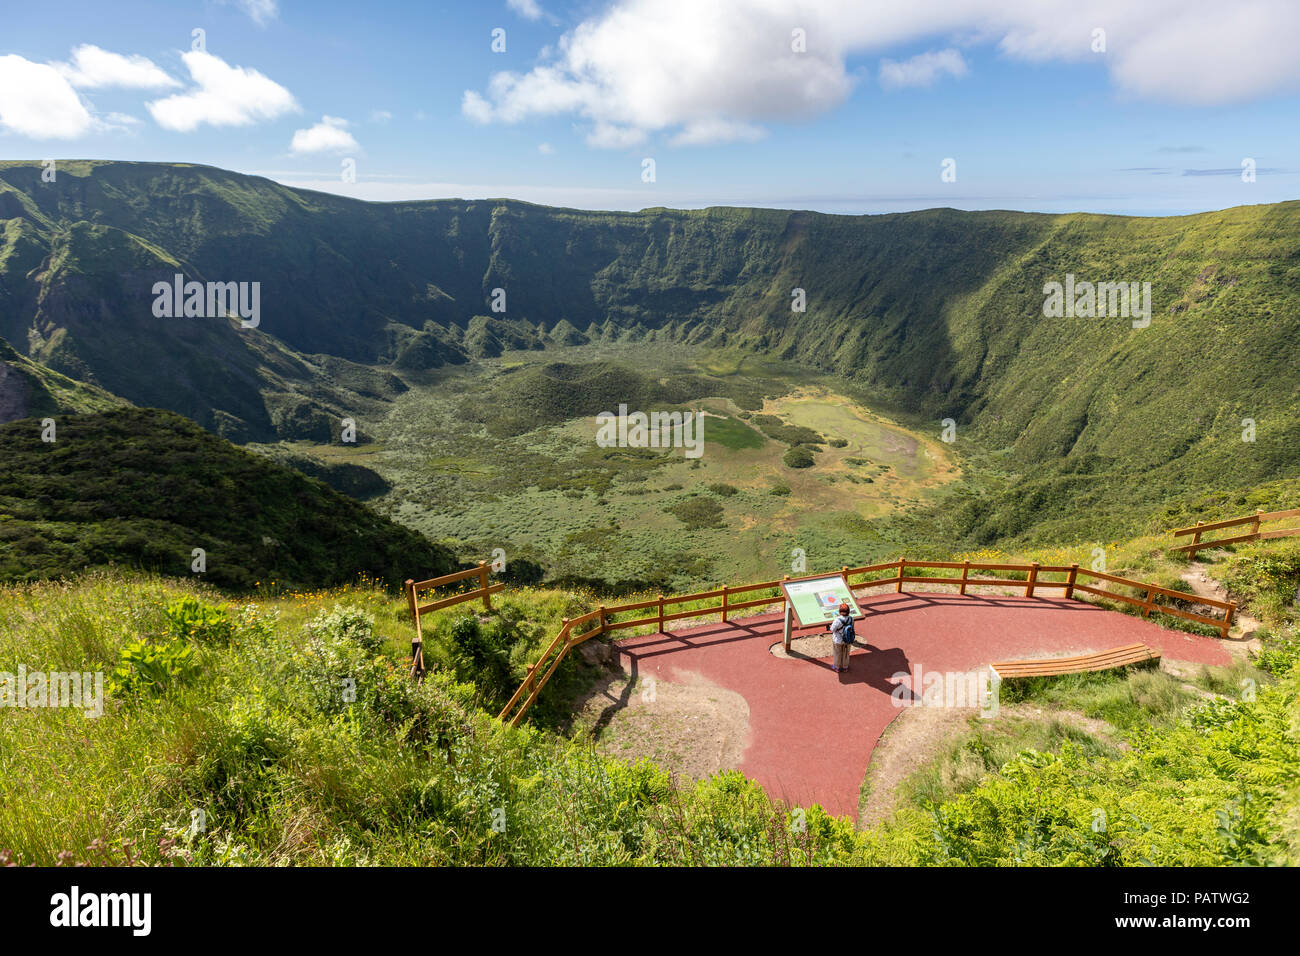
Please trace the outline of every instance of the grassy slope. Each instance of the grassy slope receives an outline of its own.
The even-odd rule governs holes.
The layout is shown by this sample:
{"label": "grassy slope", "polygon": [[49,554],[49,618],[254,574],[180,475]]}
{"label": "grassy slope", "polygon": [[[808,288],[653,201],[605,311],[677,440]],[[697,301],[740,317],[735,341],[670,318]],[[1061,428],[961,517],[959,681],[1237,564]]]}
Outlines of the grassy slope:
{"label": "grassy slope", "polygon": [[27,419],[0,426],[0,579],[33,579],[58,576],[115,563],[189,576],[194,548],[206,550],[207,579],[223,587],[244,590],[274,579],[286,585],[304,587],[340,584],[363,574],[389,584],[445,573],[456,566],[450,553],[313,479],[233,446],[174,413],[150,409],[127,409],[57,418],[56,442],[45,443],[39,420]]}
{"label": "grassy slope", "polygon": [[[415,690],[399,662],[412,634],[401,599],[365,587],[280,595],[229,606],[230,638],[193,637],[192,673],[154,692],[112,692],[98,720],[67,710],[10,709],[0,744],[0,856],[47,864],[66,851],[72,860],[218,863],[431,864],[946,864],[1205,865],[1300,862],[1300,741],[1296,739],[1300,682],[1294,653],[1274,665],[1280,680],[1263,686],[1254,702],[1223,702],[1133,733],[1126,752],[1051,733],[1019,737],[1059,752],[1022,751],[953,788],[931,787],[936,804],[906,806],[885,823],[863,833],[812,808],[800,819],[733,772],[680,791],[653,765],[625,765],[539,729],[501,727],[475,707],[498,692],[483,688],[502,650],[516,671],[559,620],[587,603],[581,595],[526,589],[498,601],[494,616],[519,643],[465,642],[478,627],[461,607],[437,612],[426,631],[435,673]],[[97,573],[69,584],[0,588],[0,670],[112,670],[133,641],[177,645],[163,609],[187,594],[222,605],[221,595],[190,582]],[[339,603],[369,614],[382,641],[375,657],[318,617]],[[1146,724],[1122,678],[1099,677],[1087,693]],[[195,809],[206,813],[206,831],[186,835]],[[338,691],[346,675],[355,679],[356,700],[344,701]]]}

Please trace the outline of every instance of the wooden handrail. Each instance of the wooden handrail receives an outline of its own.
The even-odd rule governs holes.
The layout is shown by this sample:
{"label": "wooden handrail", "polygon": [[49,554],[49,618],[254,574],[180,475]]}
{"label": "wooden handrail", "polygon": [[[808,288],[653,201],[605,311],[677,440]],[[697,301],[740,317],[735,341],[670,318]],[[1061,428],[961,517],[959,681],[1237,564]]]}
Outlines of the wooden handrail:
{"label": "wooden handrail", "polygon": [[537,674],[541,672],[545,659],[540,660],[531,670],[525,685],[521,685],[520,691],[524,691],[530,681],[533,686],[527,697],[520,705],[518,710],[511,720],[511,725],[516,726],[531,707],[560,663],[568,654],[570,647],[567,639],[559,644],[559,650],[551,664],[538,681]]}
{"label": "wooden handrail", "polygon": [[1294,517],[1300,517],[1300,509],[1291,509],[1275,512],[1259,512],[1255,514],[1206,524],[1199,524],[1195,526],[1171,531],[1174,536],[1181,536],[1198,532],[1203,532],[1252,522],[1257,519],[1261,521],[1278,520]]}
{"label": "wooden handrail", "polygon": [[898,562],[894,561],[880,564],[871,565],[848,569],[847,574],[850,575],[866,573],[870,573],[892,569],[897,567]]}
{"label": "wooden handrail", "polygon": [[[491,595],[505,589],[504,583],[489,584],[489,567],[486,561],[479,561],[475,567],[418,582],[408,578],[403,584],[415,631],[412,643],[412,677],[418,681],[422,679],[425,669],[423,657],[421,616],[425,613],[471,600],[482,600],[486,611],[491,611]],[[422,605],[418,601],[419,592],[468,579],[477,576],[479,584],[475,588]]]}
{"label": "wooden handrail", "polygon": [[[469,600],[484,598],[489,595],[501,592],[505,587],[505,583],[497,583],[484,588],[479,588],[432,602],[418,607],[418,612],[422,614],[445,607],[454,605]],[[488,604],[488,610],[490,610],[490,604]]]}
{"label": "wooden handrail", "polygon": [[479,575],[479,569],[477,565],[474,567],[455,572],[435,578],[417,582],[410,582],[417,591],[437,587]]}
{"label": "wooden handrail", "polygon": [[[1254,514],[1210,523],[1199,522],[1196,526],[1172,530],[1172,536],[1179,537],[1190,534],[1194,536],[1191,543],[1170,548],[1175,552],[1186,552],[1192,558],[1200,550],[1249,541],[1280,538],[1300,534],[1300,528],[1277,529],[1270,531],[1261,531],[1261,524],[1265,522],[1300,517],[1300,509],[1289,509],[1271,512],[1258,511]],[[1239,526],[1252,523],[1253,530],[1245,534],[1208,541],[1201,541],[1201,535],[1206,532]]]}
{"label": "wooden handrail", "polygon": [[[567,617],[563,622],[560,630],[539,659],[537,664],[528,666],[528,674],[498,716],[498,720],[503,720],[511,710],[531,687],[541,666],[555,649],[562,641],[566,643],[570,625]],[[523,714],[522,710],[511,724],[516,725]]]}
{"label": "wooden handrail", "polygon": [[[1220,628],[1220,637],[1226,637],[1235,617],[1236,604],[1071,565],[1012,564],[981,562],[942,562],[900,558],[896,561],[857,568],[839,569],[853,591],[894,584],[900,591],[904,583],[931,583],[959,585],[964,595],[968,585],[1023,586],[1027,597],[1044,588],[1064,589],[1066,598],[1073,599],[1076,591],[1141,606],[1144,618],[1154,611]],[[720,614],[726,615],[740,609],[784,602],[784,595],[741,602],[730,601],[730,596],[756,590],[777,588],[783,581],[772,581],[676,596],[657,595],[654,599],[604,607],[575,619],[564,619],[563,628],[534,665],[528,667],[528,675],[497,718],[518,725],[564,658],[578,644],[614,631],[654,624],[662,629],[664,622]],[[1157,605],[1151,600],[1153,593],[1224,610],[1223,616],[1212,618],[1171,606]],[[1079,575],[1144,590],[1146,597],[1141,599],[1079,583]],[[663,606],[722,596],[724,603],[665,614]],[[961,577],[908,576],[904,569],[961,569]],[[971,578],[970,571],[1024,571],[1026,579]],[[895,575],[852,584],[851,576],[895,569]],[[654,608],[654,615],[623,621],[610,621],[613,615]],[[574,637],[570,633],[574,626],[598,618],[598,626]],[[1066,573],[1065,581],[1047,581],[1038,576],[1044,573]],[[808,575],[806,579],[829,576],[832,572],[819,575]]]}
{"label": "wooden handrail", "polygon": [[1230,602],[1223,601],[1213,598],[1201,596],[1191,592],[1185,592],[1146,583],[1106,573],[1080,568],[1078,574],[1090,576],[1094,578],[1150,591],[1172,597],[1188,600],[1198,604],[1202,604],[1226,609],[1235,605]]}

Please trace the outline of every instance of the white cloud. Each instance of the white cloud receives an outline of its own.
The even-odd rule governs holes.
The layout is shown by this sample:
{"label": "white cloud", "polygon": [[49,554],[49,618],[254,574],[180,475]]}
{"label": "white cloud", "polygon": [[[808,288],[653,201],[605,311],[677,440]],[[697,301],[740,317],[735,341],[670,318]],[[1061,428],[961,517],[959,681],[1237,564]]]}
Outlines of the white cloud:
{"label": "white cloud", "polygon": [[[1291,0],[1244,0],[1234,5],[1215,0],[950,0],[910,0],[905,4],[863,3],[859,0],[710,0],[618,0],[564,34],[528,73],[504,71],[492,75],[485,91],[466,91],[461,111],[476,122],[515,123],[539,117],[570,113],[589,124],[588,142],[600,146],[621,147],[666,130],[681,144],[751,139],[764,122],[810,119],[839,105],[853,90],[855,77],[846,64],[848,57],[872,55],[937,39],[964,45],[994,45],[1002,55],[1016,60],[1086,62],[1106,70],[1118,91],[1149,99],[1203,105],[1243,101],[1300,86],[1300,58],[1294,55],[1294,38],[1300,35],[1300,5]],[[883,84],[911,85],[964,71],[966,62],[953,48],[881,67]],[[790,35],[797,28],[806,32],[806,52],[793,52]],[[1093,29],[1106,30],[1107,52],[1092,52]]]}
{"label": "white cloud", "polygon": [[538,145],[538,151],[544,155],[552,155],[555,151],[554,147],[549,142],[543,142]]}
{"label": "white cloud", "polygon": [[256,70],[230,66],[220,58],[204,51],[188,51],[181,56],[196,86],[187,91],[146,104],[155,121],[164,128],[181,132],[189,132],[206,123],[216,126],[241,126],[275,118],[299,108],[291,93]]}
{"label": "white cloud", "polygon": [[237,4],[257,25],[262,26],[271,20],[277,18],[279,13],[277,0],[234,0]]}
{"label": "white cloud", "polygon": [[465,91],[462,101],[462,112],[468,118],[477,123],[484,124],[489,123],[493,116],[493,110],[491,104],[479,94],[473,91]]}
{"label": "white cloud", "polygon": [[143,58],[118,56],[87,45],[74,50],[74,65],[63,63],[36,63],[16,55],[0,56],[0,130],[12,132],[34,139],[74,139],[88,134],[129,132],[143,124],[137,117],[121,112],[95,113],[93,106],[73,87],[78,86],[139,86],[176,83]]}
{"label": "white cloud", "polygon": [[1198,0],[1147,2],[1139,4],[1104,3],[1106,17],[1087,24],[1086,33],[1099,26],[1106,30],[1106,54],[1081,53],[1067,42],[1067,31],[1084,28],[1080,15],[1072,11],[1058,23],[1046,18],[1008,32],[999,45],[1004,52],[1033,61],[1093,58],[1106,63],[1113,81],[1124,92],[1149,100],[1192,105],[1216,105],[1240,102],[1300,87],[1300,58],[1295,55],[1295,38],[1300,35],[1300,6],[1288,0],[1243,0],[1235,5]]}
{"label": "white cloud", "polygon": [[177,87],[182,85],[146,57],[134,55],[128,56],[110,52],[89,44],[83,44],[73,50],[71,64],[56,63],[51,65],[63,75],[73,87],[92,89],[111,87],[142,89],[159,89]]}
{"label": "white cloud", "polygon": [[669,142],[673,145],[703,145],[719,143],[743,141],[752,142],[762,138],[765,134],[764,128],[748,123],[731,121],[722,119],[711,119],[687,123]]}
{"label": "white cloud", "polygon": [[887,89],[900,89],[910,87],[928,87],[945,75],[960,77],[967,74],[968,68],[959,50],[951,49],[923,53],[904,61],[882,60],[879,70],[879,79],[881,86]]}
{"label": "white cloud", "polygon": [[104,116],[103,127],[109,129],[127,131],[132,130],[143,125],[143,121],[132,115],[119,112],[109,112]]}
{"label": "white cloud", "polygon": [[513,11],[526,19],[535,21],[540,19],[543,15],[543,11],[536,0],[507,0],[507,6]]}
{"label": "white cloud", "polygon": [[393,118],[393,114],[387,110],[373,110],[370,115],[371,122],[379,124],[386,124]]}
{"label": "white cloud", "polygon": [[348,123],[345,119],[325,115],[320,122],[309,128],[297,130],[293,135],[290,148],[293,153],[300,154],[327,152],[344,152],[360,150],[360,145],[347,129]]}
{"label": "white cloud", "polygon": [[17,55],[0,56],[0,128],[34,139],[73,139],[94,130],[97,124],[90,111],[65,77],[51,65],[36,63]]}
{"label": "white cloud", "polygon": [[807,18],[792,16],[793,2],[775,0],[758,7],[747,0],[719,0],[704,6],[695,0],[624,0],[601,15],[582,23],[561,38],[551,57],[527,73],[500,72],[492,76],[485,95],[471,90],[462,101],[463,112],[477,121],[517,122],[537,116],[574,113],[590,123],[589,144],[616,149],[645,141],[649,133],[675,127],[682,142],[718,141],[722,138],[753,139],[755,122],[772,118],[796,119],[846,97],[852,87],[839,49],[811,41],[805,54],[791,51],[791,30]]}
{"label": "white cloud", "polygon": [[589,145],[600,148],[619,149],[639,145],[646,141],[647,135],[645,131],[634,127],[624,127],[598,122],[587,135],[586,140]]}

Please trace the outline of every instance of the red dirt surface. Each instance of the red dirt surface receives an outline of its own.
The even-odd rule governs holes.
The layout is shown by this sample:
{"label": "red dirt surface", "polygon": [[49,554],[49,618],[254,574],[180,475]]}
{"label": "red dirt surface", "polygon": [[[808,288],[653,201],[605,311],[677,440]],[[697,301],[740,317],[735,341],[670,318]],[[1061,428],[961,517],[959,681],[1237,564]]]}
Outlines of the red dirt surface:
{"label": "red dirt surface", "polygon": [[[673,681],[689,671],[742,695],[749,704],[750,738],[739,768],[774,797],[795,806],[819,803],[832,814],[857,816],[860,789],[873,748],[888,725],[903,710],[893,700],[896,673],[970,672],[997,660],[1082,654],[1141,641],[1160,651],[1165,658],[1209,665],[1228,665],[1232,657],[1216,640],[1165,629],[1154,623],[1076,600],[906,592],[860,596],[864,617],[856,623],[857,642],[848,673],[833,673],[828,659],[778,659],[768,649],[782,637],[782,616],[777,613],[626,639],[616,645],[623,667],[637,677]],[[795,636],[822,633],[823,626],[796,630]]]}

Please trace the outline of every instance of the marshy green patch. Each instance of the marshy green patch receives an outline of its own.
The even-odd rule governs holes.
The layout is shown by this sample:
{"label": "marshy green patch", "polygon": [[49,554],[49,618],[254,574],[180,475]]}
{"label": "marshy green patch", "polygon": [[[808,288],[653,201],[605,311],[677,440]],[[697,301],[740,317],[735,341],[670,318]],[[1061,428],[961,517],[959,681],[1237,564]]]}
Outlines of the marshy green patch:
{"label": "marshy green patch", "polygon": [[[960,473],[952,449],[864,408],[822,383],[822,373],[771,361],[751,363],[730,352],[647,343],[606,344],[510,352],[443,373],[426,385],[414,380],[375,431],[363,460],[391,489],[371,502],[396,520],[466,553],[483,543],[539,558],[553,578],[640,582],[668,590],[690,589],[720,582],[770,578],[787,571],[793,549],[804,548],[808,561],[828,566],[883,556],[893,543],[870,523],[936,502]],[[680,447],[600,447],[597,414],[618,414],[620,405],[631,411],[699,413],[704,447],[696,458]],[[587,530],[617,527],[617,539],[587,538]]]}

